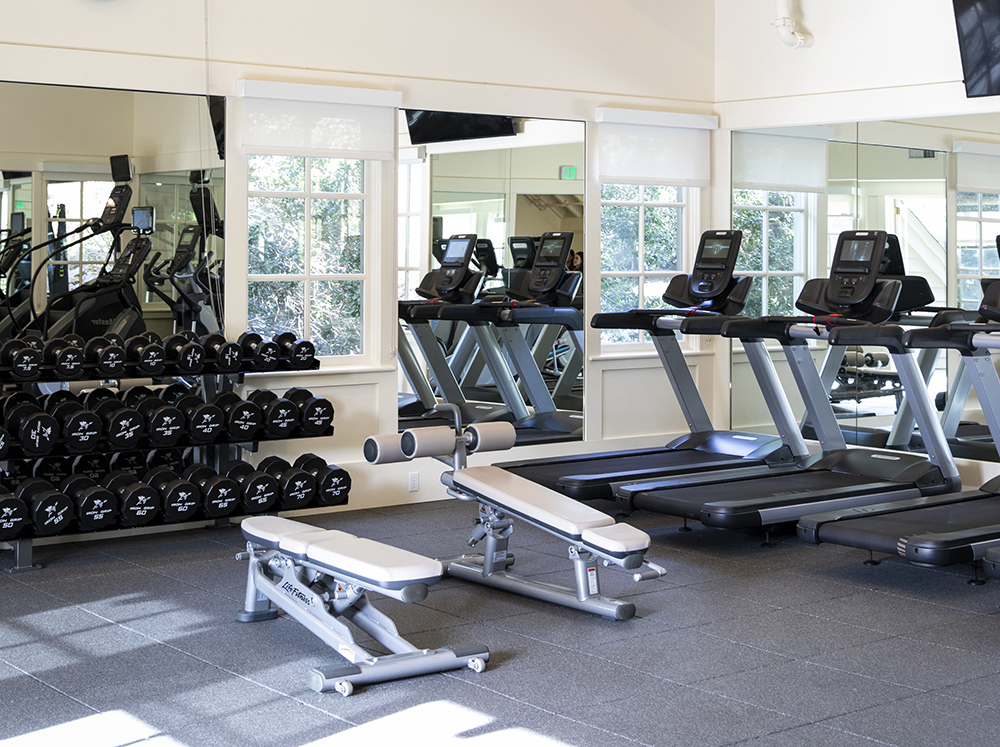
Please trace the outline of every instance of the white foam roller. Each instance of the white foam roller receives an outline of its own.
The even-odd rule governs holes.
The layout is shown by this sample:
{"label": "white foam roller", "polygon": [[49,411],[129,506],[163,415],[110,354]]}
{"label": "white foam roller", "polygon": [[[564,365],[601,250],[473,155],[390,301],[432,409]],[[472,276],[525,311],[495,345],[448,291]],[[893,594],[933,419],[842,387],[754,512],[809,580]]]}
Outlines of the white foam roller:
{"label": "white foam roller", "polygon": [[498,450],[504,450],[514,447],[517,432],[511,423],[500,421],[475,424],[468,426],[465,431],[467,437],[470,453]]}
{"label": "white foam roller", "polygon": [[364,454],[367,461],[372,464],[393,463],[407,461],[408,457],[404,454],[401,448],[401,435],[397,434],[372,436],[367,438],[364,445]]}
{"label": "white foam roller", "polygon": [[453,428],[445,426],[410,429],[403,432],[401,439],[401,447],[404,454],[409,458],[449,455],[454,452],[456,443],[456,434]]}

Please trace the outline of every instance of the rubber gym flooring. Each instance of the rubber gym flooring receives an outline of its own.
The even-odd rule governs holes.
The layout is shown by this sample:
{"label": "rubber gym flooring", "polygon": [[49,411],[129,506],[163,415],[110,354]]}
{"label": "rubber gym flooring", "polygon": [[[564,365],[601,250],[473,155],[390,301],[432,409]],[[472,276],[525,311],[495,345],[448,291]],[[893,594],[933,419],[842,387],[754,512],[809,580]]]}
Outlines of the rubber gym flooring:
{"label": "rubber gym flooring", "polygon": [[[633,599],[639,613],[633,620],[615,622],[446,578],[419,605],[372,597],[414,644],[429,647],[470,642],[485,643],[493,654],[486,672],[461,671],[357,688],[350,698],[308,690],[305,672],[337,656],[290,618],[247,624],[234,621],[245,590],[246,564],[233,557],[244,546],[238,529],[198,530],[34,548],[42,571],[0,575],[0,746],[80,744],[110,747],[139,744],[167,747],[217,745],[322,746],[396,743],[409,745],[634,747],[644,745],[971,745],[996,743],[1000,710],[1000,582],[969,586],[970,569],[930,570],[891,557],[875,568],[861,564],[868,554],[834,546],[807,546],[793,536],[766,550],[757,536],[697,528],[684,534],[671,518],[637,512],[630,521],[654,536],[649,556],[669,569],[666,578],[635,584],[625,572],[602,569],[603,593]],[[461,554],[475,506],[448,501],[309,517],[305,521],[358,534],[433,556]],[[542,532],[518,524],[512,542],[518,572],[560,582],[572,576],[564,547]],[[13,564],[12,552],[1,552],[0,567]]]}

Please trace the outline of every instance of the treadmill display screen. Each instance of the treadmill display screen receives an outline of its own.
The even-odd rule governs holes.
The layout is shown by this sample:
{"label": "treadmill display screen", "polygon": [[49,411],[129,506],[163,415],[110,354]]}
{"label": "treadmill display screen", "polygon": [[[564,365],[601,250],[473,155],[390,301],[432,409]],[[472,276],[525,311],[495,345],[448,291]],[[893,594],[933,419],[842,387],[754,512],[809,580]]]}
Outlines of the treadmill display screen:
{"label": "treadmill display screen", "polygon": [[708,240],[704,243],[701,254],[701,262],[724,262],[728,257],[731,246],[731,239],[722,239]]}
{"label": "treadmill display screen", "polygon": [[440,264],[463,264],[470,244],[468,239],[455,239],[449,240],[443,257]]}
{"label": "treadmill display screen", "polygon": [[536,261],[543,261],[554,262],[558,261],[565,245],[565,238],[553,238],[544,240],[538,254]]}
{"label": "treadmill display screen", "polygon": [[843,262],[868,262],[871,260],[873,251],[875,246],[875,240],[856,240],[851,240],[845,241],[842,247],[839,259]]}

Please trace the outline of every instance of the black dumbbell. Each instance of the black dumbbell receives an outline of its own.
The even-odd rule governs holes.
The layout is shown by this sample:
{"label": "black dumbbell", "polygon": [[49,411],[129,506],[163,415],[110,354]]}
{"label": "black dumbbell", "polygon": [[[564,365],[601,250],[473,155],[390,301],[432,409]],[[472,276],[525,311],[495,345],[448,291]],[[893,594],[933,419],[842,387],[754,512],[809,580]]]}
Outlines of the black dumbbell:
{"label": "black dumbbell", "polygon": [[315,346],[311,341],[304,339],[298,339],[293,332],[283,332],[273,336],[273,340],[278,346],[283,357],[287,359],[291,368],[296,369],[311,369],[315,363]]}
{"label": "black dumbbell", "polygon": [[206,516],[213,518],[219,518],[231,515],[239,508],[241,501],[241,492],[240,485],[233,479],[224,475],[219,475],[214,469],[203,463],[194,463],[182,471],[181,477],[191,482],[200,489],[202,497],[202,507]]}
{"label": "black dumbbell", "polygon": [[252,392],[248,395],[247,400],[252,402],[261,408],[264,418],[264,426],[267,437],[274,439],[281,439],[290,437],[300,425],[300,418],[298,407],[287,399],[279,398],[273,391],[260,389]]}
{"label": "black dumbbell", "polygon": [[155,448],[171,447],[179,441],[183,434],[186,422],[184,414],[177,408],[164,402],[146,387],[134,387],[123,393],[122,400],[126,405],[133,408],[141,414],[145,422],[145,428],[151,445]]}
{"label": "black dumbbell", "polygon": [[20,442],[22,452],[27,456],[39,456],[49,453],[54,446],[59,436],[58,422],[52,416],[44,412],[34,398],[23,392],[17,392],[3,399],[4,423],[6,430]]}
{"label": "black dumbbell", "polygon": [[86,342],[83,349],[85,357],[96,365],[97,374],[107,377],[118,377],[125,371],[126,355],[122,346],[113,342],[106,336],[92,338]]}
{"label": "black dumbbell", "polygon": [[31,522],[29,509],[25,501],[11,493],[0,492],[0,541],[6,541],[19,538],[24,535]]}
{"label": "black dumbbell", "polygon": [[43,361],[53,366],[57,378],[66,380],[80,378],[84,369],[85,357],[82,349],[69,343],[65,338],[57,338],[46,343],[42,350]]}
{"label": "black dumbbell", "polygon": [[166,467],[176,472],[182,470],[184,462],[182,449],[174,448],[157,448],[148,452],[146,458],[146,467],[148,472],[159,467]]}
{"label": "black dumbbell", "polygon": [[76,453],[91,451],[95,450],[104,432],[103,420],[99,414],[87,409],[70,395],[70,398],[48,396],[43,399],[46,409],[57,421],[67,450]]}
{"label": "black dumbbell", "polygon": [[164,348],[157,336],[150,333],[130,337],[125,343],[125,349],[127,358],[135,363],[137,373],[146,376],[159,376],[165,371],[166,363],[166,356]]}
{"label": "black dumbbell", "polygon": [[32,476],[38,478],[43,479],[53,485],[58,485],[64,480],[72,474],[72,459],[68,457],[49,456],[38,459],[34,461],[31,467]]}
{"label": "black dumbbell", "polygon": [[104,476],[99,482],[117,496],[119,503],[119,515],[121,524],[128,527],[135,527],[148,525],[155,519],[161,508],[161,499],[159,493],[149,485],[138,481],[132,474],[122,471],[114,471]]}
{"label": "black dumbbell", "polygon": [[94,453],[82,454],[74,458],[72,464],[72,468],[73,474],[82,474],[98,481],[110,472],[110,460],[108,454],[100,452],[92,452]]}
{"label": "black dumbbell", "polygon": [[164,339],[163,344],[169,367],[174,371],[182,375],[197,374],[203,370],[206,356],[204,347],[197,340],[192,341],[189,337],[183,334],[175,334]]}
{"label": "black dumbbell", "polygon": [[243,349],[240,344],[227,340],[222,334],[206,334],[198,340],[205,350],[207,362],[213,365],[216,372],[221,373],[233,373],[241,370],[243,357]]}
{"label": "black dumbbell", "polygon": [[106,399],[97,403],[92,409],[102,419],[108,444],[117,449],[133,449],[140,443],[145,431],[145,422],[143,417],[137,410],[127,407],[117,399]]}
{"label": "black dumbbell", "polygon": [[3,483],[10,490],[22,481],[31,477],[31,472],[32,462],[25,459],[8,459]]}
{"label": "black dumbbell", "polygon": [[327,464],[325,460],[315,454],[307,453],[299,456],[292,465],[313,475],[317,480],[318,500],[321,505],[328,506],[339,505],[347,502],[351,485],[351,478],[347,471],[334,465]]}
{"label": "black dumbbell", "polygon": [[29,381],[39,378],[42,359],[42,353],[27,341],[18,339],[12,339],[4,342],[0,347],[0,363],[10,367],[12,378],[23,381]]}
{"label": "black dumbbell", "polygon": [[84,475],[72,475],[59,482],[59,490],[69,497],[74,503],[78,527],[82,531],[94,531],[107,528],[116,522],[118,513],[118,499],[111,491],[98,485],[96,481]]}
{"label": "black dumbbell", "polygon": [[240,335],[237,341],[244,353],[244,358],[249,358],[252,362],[254,369],[260,371],[272,371],[277,367],[281,357],[281,350],[276,342],[264,340],[258,333],[246,332]]}
{"label": "black dumbbell", "polygon": [[268,473],[277,479],[280,491],[280,502],[281,508],[291,510],[305,507],[315,502],[317,498],[317,488],[316,477],[302,469],[291,466],[286,460],[275,456],[270,456],[262,460],[258,466],[259,470]]}
{"label": "black dumbbell", "polygon": [[222,409],[211,403],[207,403],[197,396],[189,394],[179,398],[174,402],[174,406],[183,413],[186,420],[188,436],[192,442],[204,444],[211,443],[217,440],[225,430],[225,418]]}
{"label": "black dumbbell", "polygon": [[233,392],[224,392],[219,394],[213,399],[212,403],[221,409],[224,415],[226,429],[231,442],[246,442],[255,440],[258,433],[263,425],[264,416],[260,406],[253,402],[243,399]]}
{"label": "black dumbbell", "polygon": [[201,504],[201,495],[198,487],[188,480],[180,478],[176,473],[164,466],[150,471],[144,476],[143,481],[158,492],[162,498],[164,521],[173,523],[192,519],[197,513]]}
{"label": "black dumbbell", "polygon": [[106,400],[119,401],[115,391],[106,387],[101,387],[86,391],[79,399],[87,409],[94,410],[99,403]]}
{"label": "black dumbbell", "polygon": [[334,407],[327,399],[316,397],[308,390],[300,387],[295,387],[285,391],[283,398],[295,404],[299,411],[300,419],[300,432],[306,436],[317,436],[329,434],[334,418]]}
{"label": "black dumbbell", "polygon": [[48,482],[39,478],[31,478],[21,481],[15,490],[15,495],[26,503],[29,509],[35,535],[42,536],[56,535],[64,531],[74,519],[74,505],[71,499]]}
{"label": "black dumbbell", "polygon": [[126,450],[111,454],[109,461],[109,467],[111,471],[125,471],[132,475],[138,479],[148,471],[146,464],[146,453],[138,450]]}
{"label": "black dumbbell", "polygon": [[257,514],[269,511],[277,504],[280,496],[280,487],[276,478],[271,475],[256,469],[246,462],[237,460],[224,465],[220,472],[238,483],[241,491],[243,510],[249,514]]}

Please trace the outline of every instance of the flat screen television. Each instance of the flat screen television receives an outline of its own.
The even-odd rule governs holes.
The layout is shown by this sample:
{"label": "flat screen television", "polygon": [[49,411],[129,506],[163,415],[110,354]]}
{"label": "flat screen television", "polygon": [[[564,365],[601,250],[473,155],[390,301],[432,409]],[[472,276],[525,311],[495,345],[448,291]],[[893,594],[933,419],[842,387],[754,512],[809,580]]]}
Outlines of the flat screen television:
{"label": "flat screen television", "polygon": [[953,0],[967,98],[1000,94],[1000,0]]}
{"label": "flat screen television", "polygon": [[406,109],[405,113],[411,144],[418,145],[433,143],[509,136],[515,135],[514,120],[510,117],[491,115]]}

